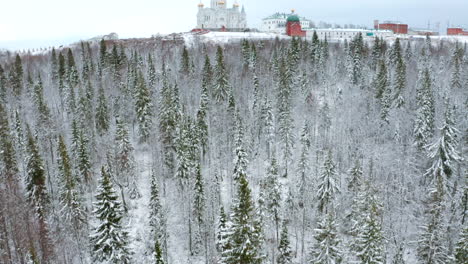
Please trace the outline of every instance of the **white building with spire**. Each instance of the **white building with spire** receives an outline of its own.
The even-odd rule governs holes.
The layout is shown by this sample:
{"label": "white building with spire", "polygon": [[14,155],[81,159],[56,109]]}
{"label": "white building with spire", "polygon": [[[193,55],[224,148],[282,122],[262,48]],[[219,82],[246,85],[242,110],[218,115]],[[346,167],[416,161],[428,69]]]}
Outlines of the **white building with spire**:
{"label": "white building with spire", "polygon": [[227,0],[211,0],[211,5],[209,8],[205,8],[204,4],[201,1],[198,5],[197,24],[197,28],[202,29],[214,30],[229,31],[244,31],[247,27],[246,13],[243,5],[241,9],[237,1],[235,1],[231,8],[228,8],[228,4]]}

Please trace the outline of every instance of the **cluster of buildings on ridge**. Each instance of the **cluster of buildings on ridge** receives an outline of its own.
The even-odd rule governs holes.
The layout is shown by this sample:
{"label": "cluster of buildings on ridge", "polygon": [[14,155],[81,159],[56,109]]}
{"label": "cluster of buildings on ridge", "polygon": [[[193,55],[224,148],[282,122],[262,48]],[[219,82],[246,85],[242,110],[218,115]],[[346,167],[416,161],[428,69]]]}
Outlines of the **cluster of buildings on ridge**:
{"label": "cluster of buildings on ridge", "polygon": [[[336,39],[351,39],[356,35],[361,34],[366,37],[390,37],[396,35],[420,35],[427,36],[438,35],[439,33],[432,30],[422,29],[413,29],[409,28],[408,24],[397,22],[386,21],[380,24],[378,20],[374,20],[374,29],[358,29],[326,28],[312,28],[313,23],[306,18],[298,16],[293,9],[290,14],[282,13],[276,13],[263,19],[258,31],[282,34],[298,37],[311,37],[315,31],[319,38],[331,40]],[[247,26],[246,12],[244,6],[240,7],[239,3],[235,0],[234,4],[230,8],[226,0],[211,0],[211,6],[206,8],[202,2],[198,3],[197,28],[192,31],[208,32],[209,31],[240,32],[251,31]],[[457,35],[468,36],[468,32],[459,27],[447,28],[447,35]]]}

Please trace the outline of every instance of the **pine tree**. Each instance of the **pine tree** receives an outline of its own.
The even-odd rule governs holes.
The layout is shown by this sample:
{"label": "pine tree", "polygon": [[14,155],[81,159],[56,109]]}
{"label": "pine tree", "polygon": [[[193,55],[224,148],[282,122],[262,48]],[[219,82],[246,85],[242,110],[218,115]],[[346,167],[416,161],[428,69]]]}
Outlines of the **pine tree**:
{"label": "pine tree", "polygon": [[288,221],[285,219],[283,222],[283,226],[281,234],[281,238],[279,243],[278,250],[277,264],[289,264],[293,263],[292,261],[293,257],[293,253],[290,244],[288,230]]}
{"label": "pine tree", "polygon": [[108,170],[102,167],[101,172],[102,176],[99,184],[98,193],[96,196],[97,201],[94,205],[95,209],[93,212],[98,223],[94,229],[90,237],[92,248],[92,255],[94,261],[120,264],[131,263],[131,253],[129,247],[128,234],[122,226],[122,216],[123,214],[121,204],[115,191]]}
{"label": "pine tree", "polygon": [[308,263],[315,264],[323,264],[342,263],[342,253],[340,247],[341,240],[338,237],[337,231],[337,227],[335,221],[333,212],[329,212],[318,225],[319,226],[315,229],[315,233],[314,237],[316,242],[314,244],[313,249],[311,253],[311,257]]}
{"label": "pine tree", "polygon": [[17,191],[19,180],[18,176],[19,171],[16,156],[16,152],[11,137],[11,133],[9,124],[8,119],[8,115],[4,107],[3,103],[0,103],[0,157],[2,162],[0,166],[1,170],[0,171],[5,182],[7,190],[12,191],[13,193]]}
{"label": "pine tree", "polygon": [[76,189],[76,181],[72,171],[72,166],[70,157],[69,157],[65,142],[62,135],[60,135],[58,145],[58,152],[59,156],[58,161],[61,184],[61,189],[60,194],[62,207],[61,212],[63,216],[66,221],[71,221],[76,228],[77,228],[86,221],[86,213],[83,209],[79,198],[79,194]]}
{"label": "pine tree", "polygon": [[36,105],[38,115],[38,119],[39,123],[44,124],[48,122],[50,118],[50,111],[44,99],[43,90],[43,85],[42,80],[40,75],[39,74],[37,84],[34,85],[34,101]]}
{"label": "pine tree", "polygon": [[135,99],[136,114],[139,126],[140,141],[145,142],[148,140],[152,124],[152,110],[151,95],[149,90],[145,83],[142,72],[139,72],[138,75],[138,83],[137,83]]}
{"label": "pine tree", "polygon": [[108,106],[106,98],[102,84],[99,88],[98,94],[98,98],[96,112],[96,121],[95,119],[96,124],[96,128],[98,132],[101,136],[108,130],[110,125],[109,123],[109,119]]}
{"label": "pine tree", "polygon": [[46,173],[44,167],[43,162],[38,145],[36,140],[28,126],[27,131],[27,152],[26,179],[26,189],[28,198],[31,203],[35,208],[38,215],[41,219],[45,219],[47,208],[48,208],[49,200],[46,187]]}
{"label": "pine tree", "polygon": [[232,224],[231,231],[228,238],[230,247],[227,253],[226,264],[257,264],[262,263],[263,257],[261,250],[262,245],[261,234],[262,233],[261,226],[258,225],[258,221],[251,195],[251,192],[245,175],[243,173],[238,181],[238,186],[237,197],[233,205],[231,217]]}
{"label": "pine tree", "polygon": [[215,81],[214,79],[213,96],[214,98],[218,103],[223,101],[227,99],[228,97],[228,92],[230,89],[229,81],[228,80],[228,75],[224,61],[223,51],[221,47],[222,46],[218,46],[216,56],[216,65],[214,71],[214,75]]}
{"label": "pine tree", "polygon": [[318,189],[316,195],[319,203],[318,208],[319,212],[323,213],[323,212],[327,213],[333,203],[335,196],[339,191],[339,185],[338,187],[336,168],[332,158],[331,150],[329,152],[322,168],[322,172],[318,180]]}

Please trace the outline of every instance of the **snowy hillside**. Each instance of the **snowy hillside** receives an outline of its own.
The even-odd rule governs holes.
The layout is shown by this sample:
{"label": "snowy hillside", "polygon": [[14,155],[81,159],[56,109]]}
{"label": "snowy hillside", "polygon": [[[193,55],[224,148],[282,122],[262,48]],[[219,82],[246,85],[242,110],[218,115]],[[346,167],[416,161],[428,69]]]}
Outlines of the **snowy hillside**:
{"label": "snowy hillside", "polygon": [[466,159],[468,138],[468,51],[466,42],[443,38],[421,39],[364,39],[360,36],[348,42],[330,43],[314,38],[308,41],[264,33],[212,33],[184,34],[144,39],[114,40],[82,43],[63,48],[23,54],[3,53],[0,62],[0,263],[136,263],[181,264],[224,263],[228,264],[293,263],[468,263],[468,175]]}

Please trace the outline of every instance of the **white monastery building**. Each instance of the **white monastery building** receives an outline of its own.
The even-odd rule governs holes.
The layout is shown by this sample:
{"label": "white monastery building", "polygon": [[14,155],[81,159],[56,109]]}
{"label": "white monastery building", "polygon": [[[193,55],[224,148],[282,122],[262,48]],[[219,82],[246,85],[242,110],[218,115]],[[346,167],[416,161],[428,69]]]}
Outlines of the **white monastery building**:
{"label": "white monastery building", "polygon": [[[286,30],[287,19],[290,15],[291,14],[281,13],[278,12],[274,14],[263,19],[262,18],[262,23],[260,26],[260,31],[265,32],[284,33]],[[307,29],[311,27],[311,21],[301,16],[300,21],[301,26],[303,29]]]}
{"label": "white monastery building", "polygon": [[229,9],[227,0],[211,0],[211,6],[206,8],[202,2],[198,3],[197,26],[198,29],[216,30],[225,31],[244,31],[247,27],[246,13],[244,7],[240,8],[240,6],[236,0],[230,9]]}

